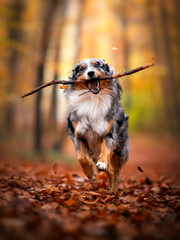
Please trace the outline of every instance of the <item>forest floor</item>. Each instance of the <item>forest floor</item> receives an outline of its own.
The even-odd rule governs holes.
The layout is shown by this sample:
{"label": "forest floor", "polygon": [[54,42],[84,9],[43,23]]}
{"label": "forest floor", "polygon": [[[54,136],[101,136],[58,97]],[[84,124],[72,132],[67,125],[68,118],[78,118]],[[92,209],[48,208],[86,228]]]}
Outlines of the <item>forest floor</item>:
{"label": "forest floor", "polygon": [[72,239],[89,240],[94,239],[147,240],[154,239],[173,240],[180,239],[180,202],[178,198],[180,191],[179,185],[180,181],[179,171],[180,167],[180,150],[178,147],[178,141],[172,140],[168,140],[161,138],[144,136],[132,136],[130,142],[131,148],[129,160],[122,170],[120,180],[119,191],[115,194],[108,189],[107,178],[105,173],[101,173],[97,174],[97,179],[93,182],[88,181],[84,176],[78,164],[70,165],[62,162],[51,163],[33,162],[17,159],[5,146],[0,146],[1,155],[0,164],[0,239],[25,239],[29,240],[34,239],[42,240],[49,239]]}

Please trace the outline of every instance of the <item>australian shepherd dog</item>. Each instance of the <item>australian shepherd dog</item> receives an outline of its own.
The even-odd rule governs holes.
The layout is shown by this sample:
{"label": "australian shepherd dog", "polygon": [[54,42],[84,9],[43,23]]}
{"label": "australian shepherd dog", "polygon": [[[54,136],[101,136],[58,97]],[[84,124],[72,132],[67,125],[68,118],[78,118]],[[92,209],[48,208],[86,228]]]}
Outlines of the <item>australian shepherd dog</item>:
{"label": "australian shepherd dog", "polygon": [[95,81],[89,81],[86,83],[82,83],[70,85],[67,90],[65,90],[67,100],[70,110],[67,126],[68,134],[74,143],[77,153],[78,160],[86,176],[91,180],[95,180],[96,174],[94,167],[93,161],[98,171],[103,171],[107,172],[110,188],[114,191],[118,191],[119,177],[120,170],[123,164],[127,161],[129,153],[128,124],[128,117],[124,112],[123,108],[120,103],[122,89],[117,79],[99,81],[97,77],[111,76],[115,73],[112,67],[105,63],[103,59],[90,58],[79,62],[73,68],[69,79],[77,82],[83,80],[88,80],[95,79]]}

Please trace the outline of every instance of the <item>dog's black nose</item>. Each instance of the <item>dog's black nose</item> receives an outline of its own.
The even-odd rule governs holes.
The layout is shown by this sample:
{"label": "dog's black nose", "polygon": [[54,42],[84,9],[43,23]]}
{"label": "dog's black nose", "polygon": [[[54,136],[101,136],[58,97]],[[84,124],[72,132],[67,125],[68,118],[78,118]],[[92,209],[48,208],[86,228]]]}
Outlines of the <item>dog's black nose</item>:
{"label": "dog's black nose", "polygon": [[94,71],[90,71],[86,74],[90,77],[94,77],[95,73]]}

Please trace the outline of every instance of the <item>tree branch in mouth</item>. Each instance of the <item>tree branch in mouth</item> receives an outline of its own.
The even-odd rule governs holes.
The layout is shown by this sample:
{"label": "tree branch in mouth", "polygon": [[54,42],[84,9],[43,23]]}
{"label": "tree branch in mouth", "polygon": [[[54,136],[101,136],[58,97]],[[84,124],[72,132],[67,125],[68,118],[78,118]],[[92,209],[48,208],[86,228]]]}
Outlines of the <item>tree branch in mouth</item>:
{"label": "tree branch in mouth", "polygon": [[[78,83],[88,84],[88,86],[94,82],[99,83],[100,85],[100,81],[106,80],[110,80],[132,74],[150,67],[154,66],[154,63],[148,63],[148,64],[141,66],[137,68],[133,69],[129,71],[123,72],[119,74],[110,75],[110,76],[101,77],[93,78],[89,80],[86,80],[84,79],[77,82],[78,81],[72,81],[58,80],[54,80],[45,84],[42,85],[23,95],[22,94],[22,98],[26,97],[33,94],[38,91],[46,87],[56,84],[68,85],[73,84],[80,84]],[[90,85],[90,89],[89,87],[88,89],[93,92],[93,90],[91,90],[95,88],[91,88],[91,85]],[[100,88],[99,89],[100,91]]]}

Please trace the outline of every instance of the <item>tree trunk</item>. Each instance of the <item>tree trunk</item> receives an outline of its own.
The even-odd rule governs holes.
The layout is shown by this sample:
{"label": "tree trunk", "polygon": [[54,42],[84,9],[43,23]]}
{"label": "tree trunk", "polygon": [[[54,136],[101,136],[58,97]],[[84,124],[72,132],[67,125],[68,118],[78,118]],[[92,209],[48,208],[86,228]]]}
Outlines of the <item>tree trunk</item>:
{"label": "tree trunk", "polygon": [[[8,22],[8,36],[9,42],[13,42],[13,45],[9,47],[9,51],[8,66],[9,64],[8,71],[9,75],[8,77],[7,92],[9,96],[13,95],[14,91],[17,81],[18,65],[21,54],[17,47],[22,41],[23,36],[23,32],[20,27],[21,22],[24,9],[25,5],[23,1],[21,0],[15,0],[11,2],[10,1],[9,10],[11,12],[12,16],[10,16],[7,22]],[[12,133],[14,131],[15,125],[15,117],[16,105],[14,101],[10,99],[7,103],[5,107],[4,120],[4,127],[5,125],[7,131]],[[18,28],[13,25],[14,21],[18,27]]]}
{"label": "tree trunk", "polygon": [[168,76],[168,80],[170,81],[170,85],[172,94],[173,106],[175,113],[176,120],[178,125],[178,129],[180,129],[180,107],[178,99],[177,89],[175,75],[175,71],[173,61],[172,53],[171,48],[171,44],[170,35],[168,29],[168,23],[167,14],[164,3],[164,0],[160,0],[160,6],[159,4],[160,12],[160,16],[162,27],[162,31],[163,37],[165,44],[165,50],[166,64]]}
{"label": "tree trunk", "polygon": [[[161,40],[159,31],[156,30],[156,20],[154,14],[152,10],[153,6],[153,0],[148,0],[147,3],[146,9],[147,11],[147,15],[150,26],[151,34],[152,38],[152,42],[153,48],[157,61],[157,63],[161,63],[161,59],[163,54],[161,50],[160,43],[161,45]],[[170,119],[169,121],[169,115],[170,117],[172,115],[171,110],[167,97],[168,94],[166,89],[165,83],[168,81],[166,76],[165,76],[161,74],[159,77],[160,77],[162,90],[163,101],[165,116],[166,125],[169,123],[172,129],[172,123]]]}
{"label": "tree trunk", "polygon": [[[37,86],[42,85],[43,83],[43,77],[45,60],[49,41],[50,40],[51,32],[53,25],[53,20],[55,12],[57,8],[57,4],[61,1],[59,0],[55,0],[51,1],[46,1],[44,4],[44,10],[45,14],[46,14],[42,20],[42,27],[41,48],[41,56],[40,61],[38,67],[37,82]],[[42,128],[43,124],[41,110],[41,105],[42,95],[41,91],[39,91],[36,96],[35,107],[35,135],[34,147],[36,151],[41,152],[42,150]]]}
{"label": "tree trunk", "polygon": [[[56,20],[54,25],[55,25],[57,29],[56,33],[54,37],[54,45],[55,45],[54,49],[55,53],[54,60],[54,80],[57,80],[59,76],[58,69],[57,67],[59,62],[60,62],[60,38],[62,34],[62,30],[64,23],[65,19],[65,15],[68,1],[66,0],[62,0],[62,2],[58,7],[58,9],[56,13],[57,16],[55,16]],[[52,128],[53,140],[52,149],[57,150],[61,147],[58,135],[57,112],[58,103],[57,100],[57,85],[53,85],[52,96],[51,100],[50,119],[50,124]]]}
{"label": "tree trunk", "polygon": [[[123,47],[123,53],[122,51],[123,57],[123,63],[125,71],[129,70],[128,69],[129,50],[129,44],[127,38],[127,28],[128,20],[126,14],[127,10],[126,9],[126,3],[125,1],[121,3],[119,7],[119,12],[120,20],[122,23],[123,38],[121,39]],[[124,85],[126,90],[125,107],[125,108],[129,109],[131,106],[131,95],[130,93],[131,89],[131,85],[130,78],[126,81],[124,81]]]}
{"label": "tree trunk", "polygon": [[[168,27],[167,18],[163,2],[162,0],[158,0],[158,2],[153,1],[149,0],[147,5],[149,20],[150,20],[151,28],[153,39],[153,43],[156,55],[157,55],[157,62],[162,65],[166,69],[160,73],[162,89],[163,91],[163,99],[166,116],[167,126],[170,126],[170,129],[175,131],[179,128],[180,118],[180,114],[178,98],[176,88],[173,60],[172,57],[171,48],[170,50],[171,43],[168,31]],[[156,12],[152,12],[153,3],[156,7]]]}

